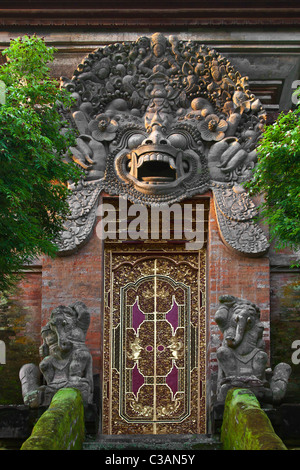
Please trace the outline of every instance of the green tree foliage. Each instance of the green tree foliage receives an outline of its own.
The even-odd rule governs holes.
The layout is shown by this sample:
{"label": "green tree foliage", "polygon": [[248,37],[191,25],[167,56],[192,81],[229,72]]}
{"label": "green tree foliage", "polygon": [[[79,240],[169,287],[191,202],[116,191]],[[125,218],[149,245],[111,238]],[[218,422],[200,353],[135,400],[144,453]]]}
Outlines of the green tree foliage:
{"label": "green tree foliage", "polygon": [[246,186],[251,195],[264,194],[264,201],[261,205],[261,218],[269,225],[270,239],[275,241],[275,247],[279,249],[284,248],[299,249],[300,245],[300,105],[296,110],[287,114],[281,113],[275,123],[266,127],[258,148],[258,162],[254,170],[253,178]]}
{"label": "green tree foliage", "polygon": [[42,38],[24,36],[13,41],[4,52],[8,61],[0,68],[0,79],[6,84],[6,95],[5,104],[0,105],[0,289],[4,290],[15,283],[23,266],[35,257],[43,253],[53,256],[57,250],[55,241],[69,210],[67,198],[69,191],[67,184],[69,180],[78,181],[80,174],[76,165],[65,163],[64,158],[75,137],[69,132],[62,133],[62,117],[59,110],[70,106],[72,101],[69,93],[59,88],[57,80],[51,79],[49,65],[54,59],[55,48],[48,48]]}

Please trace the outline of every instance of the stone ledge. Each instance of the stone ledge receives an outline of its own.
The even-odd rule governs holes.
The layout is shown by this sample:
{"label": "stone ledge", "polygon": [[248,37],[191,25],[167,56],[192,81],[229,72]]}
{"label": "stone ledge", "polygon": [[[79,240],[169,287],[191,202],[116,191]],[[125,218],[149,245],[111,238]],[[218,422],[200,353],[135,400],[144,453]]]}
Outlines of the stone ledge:
{"label": "stone ledge", "polygon": [[0,405],[0,439],[20,439],[24,440],[29,437],[33,427],[36,422],[40,417],[46,410],[46,407],[35,409],[31,409],[27,406],[23,405]]}

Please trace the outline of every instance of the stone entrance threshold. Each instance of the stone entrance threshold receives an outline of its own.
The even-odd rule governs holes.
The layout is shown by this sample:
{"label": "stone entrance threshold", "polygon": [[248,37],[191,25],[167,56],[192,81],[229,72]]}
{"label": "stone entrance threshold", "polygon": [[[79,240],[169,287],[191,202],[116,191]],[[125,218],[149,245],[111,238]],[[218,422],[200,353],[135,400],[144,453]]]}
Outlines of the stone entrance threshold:
{"label": "stone entrance threshold", "polygon": [[100,436],[96,439],[93,437],[87,438],[83,445],[83,450],[137,450],[170,450],[174,451],[207,450],[222,450],[222,445],[218,436],[212,435],[169,435],[160,434],[162,435],[142,435]]}

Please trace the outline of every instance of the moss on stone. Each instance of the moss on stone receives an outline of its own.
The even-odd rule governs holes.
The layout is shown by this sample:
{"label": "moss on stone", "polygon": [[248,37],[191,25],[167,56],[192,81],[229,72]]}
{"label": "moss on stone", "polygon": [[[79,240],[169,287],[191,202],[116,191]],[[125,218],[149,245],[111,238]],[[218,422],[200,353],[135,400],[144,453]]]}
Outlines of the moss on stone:
{"label": "moss on stone", "polygon": [[81,450],[85,434],[84,421],[84,407],[80,391],[72,388],[66,388],[58,391],[53,398],[48,409],[40,418],[34,427],[31,436],[22,445],[21,450]]}
{"label": "moss on stone", "polygon": [[224,450],[287,450],[286,446],[276,434],[269,419],[265,413],[261,408],[259,403],[254,394],[250,391],[246,389],[230,389],[227,394],[225,405],[223,421],[221,432],[221,439]]}

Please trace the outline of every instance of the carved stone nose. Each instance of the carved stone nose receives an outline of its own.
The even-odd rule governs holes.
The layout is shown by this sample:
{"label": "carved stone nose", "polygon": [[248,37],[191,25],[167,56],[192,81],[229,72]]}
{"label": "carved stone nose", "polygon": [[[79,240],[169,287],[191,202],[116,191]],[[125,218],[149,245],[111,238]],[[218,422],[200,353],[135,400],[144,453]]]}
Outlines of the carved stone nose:
{"label": "carved stone nose", "polygon": [[156,125],[153,131],[152,131],[148,137],[144,140],[142,144],[145,145],[166,145],[169,143],[165,136],[162,133],[159,128],[158,129]]}
{"label": "carved stone nose", "polygon": [[164,117],[158,112],[155,112],[151,120],[150,126],[152,130],[155,126],[163,127],[162,126],[164,125],[165,121]]}

